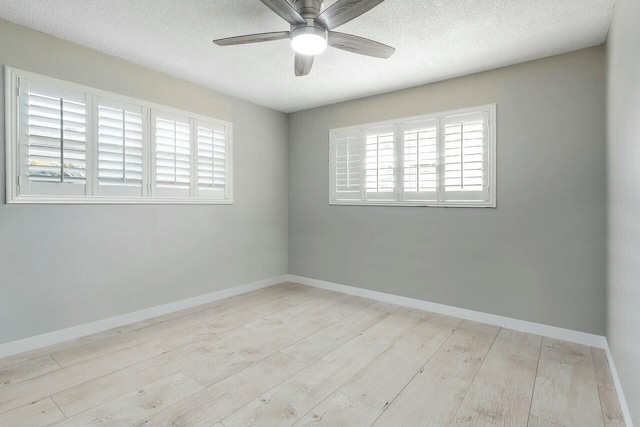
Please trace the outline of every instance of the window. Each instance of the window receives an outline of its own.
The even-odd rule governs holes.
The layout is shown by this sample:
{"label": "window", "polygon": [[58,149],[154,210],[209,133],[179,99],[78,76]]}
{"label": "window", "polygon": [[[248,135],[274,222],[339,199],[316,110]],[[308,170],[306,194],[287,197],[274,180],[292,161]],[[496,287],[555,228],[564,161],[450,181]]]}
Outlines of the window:
{"label": "window", "polygon": [[495,105],[483,106],[381,123],[330,130],[330,156],[331,204],[414,206],[469,206],[496,207],[495,162]]}
{"label": "window", "polygon": [[13,203],[232,203],[232,127],[230,123],[18,70],[7,68],[6,91],[8,107],[6,111],[7,159],[7,202]]}

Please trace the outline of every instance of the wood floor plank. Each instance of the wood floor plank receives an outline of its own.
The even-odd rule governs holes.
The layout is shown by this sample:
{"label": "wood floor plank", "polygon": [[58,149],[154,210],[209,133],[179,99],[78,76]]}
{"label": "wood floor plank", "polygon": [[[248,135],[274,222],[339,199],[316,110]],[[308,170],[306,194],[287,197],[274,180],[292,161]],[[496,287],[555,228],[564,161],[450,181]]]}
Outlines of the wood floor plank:
{"label": "wood floor plank", "polygon": [[[219,348],[210,356],[190,365],[182,367],[182,371],[203,385],[210,386],[267,357],[289,344],[298,337],[277,336],[274,340],[270,340],[268,335],[260,335],[254,332],[245,330],[244,332],[250,339],[240,339],[235,343],[230,343]],[[307,331],[298,330],[297,334],[303,334]],[[320,324],[315,327],[321,328]]]}
{"label": "wood floor plank", "polygon": [[432,358],[429,363],[432,367],[443,375],[449,376],[453,376],[471,383],[493,343],[498,333],[499,328],[494,326],[464,320],[460,325]]}
{"label": "wood floor plank", "polygon": [[[323,318],[317,316],[315,310],[304,310],[294,315],[295,311],[286,310],[250,323],[242,327],[253,334],[251,339],[244,338],[219,349],[214,355],[202,360],[197,364],[186,366],[181,370],[204,386],[208,386],[274,353],[279,351],[304,338],[329,326],[331,322],[342,320],[337,316],[345,316],[362,309],[361,304],[353,304],[347,299],[340,300],[334,300],[333,305],[338,308],[330,310],[333,314],[328,314]],[[324,320],[328,318],[332,320]]]}
{"label": "wood floor plank", "polygon": [[208,320],[195,326],[185,328],[159,338],[164,343],[174,348],[178,348],[201,341],[205,341],[210,339],[220,332],[239,326],[241,326],[268,316],[294,309],[303,304],[314,301],[322,291],[318,292],[308,292],[304,292],[295,294],[258,304],[253,304],[246,307],[233,307],[223,312],[218,312],[209,316]]}
{"label": "wood floor plank", "polygon": [[278,312],[248,323],[242,326],[246,330],[262,335],[266,335],[281,334],[284,329],[288,329],[297,321],[306,321],[305,326],[313,327],[315,325],[323,327],[328,326],[331,322],[312,316],[307,316],[300,314],[296,316],[281,312]]}
{"label": "wood floor plank", "polygon": [[370,338],[365,338],[361,336],[347,343],[321,359],[313,363],[286,381],[265,393],[259,398],[251,402],[221,421],[225,427],[231,427],[251,425],[267,425],[271,426],[292,424],[334,392],[346,381],[387,348],[387,345]]}
{"label": "wood floor plank", "polygon": [[529,419],[528,427],[566,427],[555,423],[545,420],[535,416],[531,415]]}
{"label": "wood floor plank", "polygon": [[49,353],[41,349],[33,350],[13,355],[2,358],[0,358],[0,369],[6,368],[11,366],[15,364],[26,362],[35,358],[45,356]]}
{"label": "wood floor plank", "polygon": [[301,340],[282,350],[283,353],[305,362],[311,362],[320,358],[342,345],[346,342],[389,315],[389,313],[371,308],[366,308],[355,313]]}
{"label": "wood floor plank", "polygon": [[598,386],[599,395],[602,409],[605,427],[623,427],[626,425],[616,390],[605,386]]}
{"label": "wood floor plank", "polygon": [[245,327],[249,329],[254,328],[258,328],[265,333],[269,332],[270,328],[278,328],[283,324],[291,320],[293,316],[312,318],[329,322],[334,322],[343,318],[373,303],[373,301],[336,292],[320,290],[320,293],[313,294],[312,296],[304,301],[291,306],[285,309],[278,311],[277,315],[270,315],[251,323],[246,324]]}
{"label": "wood floor plank", "polygon": [[502,328],[499,332],[497,337],[493,345],[492,349],[499,351],[507,352],[514,355],[538,361],[542,340],[541,336],[513,330],[504,328]]}
{"label": "wood floor plank", "polygon": [[314,294],[314,299],[309,299],[303,303],[298,304],[287,309],[282,312],[283,315],[288,315],[293,316],[302,314],[307,315],[315,313],[317,318],[320,313],[335,310],[339,307],[343,306],[343,303],[356,297],[336,292],[323,290],[318,294]]}
{"label": "wood floor plank", "polygon": [[408,308],[401,308],[383,319],[364,331],[361,336],[369,337],[383,342],[390,346],[398,339],[414,327],[423,319],[427,317],[429,313]]}
{"label": "wood floor plank", "polygon": [[382,410],[395,398],[436,352],[452,333],[454,329],[449,326],[431,323],[428,319],[421,322],[400,339],[340,389],[340,391],[364,402],[371,406]]}
{"label": "wood floor plank", "polygon": [[[242,328],[236,328],[231,330],[211,335],[205,340],[167,352],[139,364],[85,383],[56,394],[54,398],[66,415],[78,413],[145,383],[140,381],[151,381],[164,373],[169,374],[183,369],[189,371],[193,369],[205,371],[200,381],[213,383],[253,363],[266,355],[276,351],[289,342],[269,341],[269,336],[257,336]],[[305,333],[304,325],[295,326],[292,324],[287,326],[295,332],[288,339],[296,339],[295,334]],[[200,362],[210,356],[212,361]],[[211,369],[207,368],[208,364],[212,365]],[[194,377],[198,375],[191,372]]]}
{"label": "wood floor plank", "polygon": [[66,417],[71,417],[115,398],[141,386],[157,381],[177,371],[164,369],[160,366],[149,366],[145,363],[141,363],[83,383],[51,395],[52,398]]}
{"label": "wood floor plank", "polygon": [[241,328],[249,338],[242,338],[219,347],[215,353],[196,364],[186,366],[181,370],[204,386],[209,386],[262,359],[282,349],[303,338],[328,326],[329,322],[318,319],[301,317],[294,322],[288,322],[281,324],[279,328],[272,330],[264,335],[258,328]]}
{"label": "wood floor plank", "polygon": [[[48,348],[50,354],[53,354],[66,366],[86,360],[82,355],[89,354],[94,358],[123,347],[110,348],[111,344],[127,342],[129,346],[134,344],[133,339],[155,329],[162,328],[161,323],[176,325],[198,316],[210,319],[209,313],[217,313],[224,308],[225,312],[230,310],[237,309],[245,305],[257,304],[265,301],[282,298],[287,294],[294,284],[284,284],[258,290],[212,302],[156,317],[114,329],[78,339],[74,346],[63,343],[52,347],[63,347],[61,348]],[[91,348],[102,349],[100,353],[92,352]],[[231,304],[234,308],[226,307]],[[199,315],[195,314],[200,312],[205,312]]]}
{"label": "wood floor plank", "polygon": [[605,350],[603,349],[591,347],[591,351],[596,379],[598,385],[607,387],[615,389],[615,386]]}
{"label": "wood floor plank", "polygon": [[286,381],[222,420],[222,424],[226,427],[250,425],[290,425],[296,421],[334,392],[349,379],[378,356],[421,320],[402,309],[380,321],[360,335],[310,365]]}
{"label": "wood floor plank", "polygon": [[438,427],[449,426],[453,420],[456,411],[463,400],[471,384],[470,382],[449,375],[445,375],[425,367],[406,387],[386,409],[373,425],[381,427],[399,427],[403,426],[412,427],[418,426],[425,427]]}
{"label": "wood floor plank", "polygon": [[431,323],[437,324],[448,327],[452,329],[455,329],[459,327],[463,321],[463,319],[453,317],[437,313],[429,313],[427,319]]}
{"label": "wood floor plank", "polygon": [[498,334],[499,328],[474,322],[464,321],[454,331],[442,346],[385,410],[375,423],[376,426],[449,426],[453,421],[456,413],[470,387],[471,383]]}
{"label": "wood floor plank", "polygon": [[191,313],[223,305],[252,296],[262,294],[281,293],[285,293],[292,289],[298,289],[301,285],[289,282],[285,282],[271,287],[256,290],[246,293],[237,295],[186,309],[158,316],[141,321],[106,330],[93,334],[66,341],[49,346],[43,347],[0,359],[0,368],[23,362],[51,354],[94,341],[100,340],[132,331],[163,321],[170,321]]}
{"label": "wood floor plank", "polygon": [[[53,358],[62,366],[66,367],[148,341],[176,332],[180,333],[187,328],[218,320],[223,323],[224,319],[235,320],[234,314],[248,310],[259,314],[261,309],[273,310],[277,307],[275,301],[280,300],[285,304],[283,308],[296,304],[301,293],[288,294],[274,293],[269,295],[259,294],[253,297],[248,297],[232,303],[194,312],[180,317],[170,322],[161,321],[145,327],[100,340],[91,342],[60,351],[52,354]],[[309,293],[305,290],[300,292],[304,295]]]}
{"label": "wood floor plank", "polygon": [[528,423],[530,406],[536,374],[537,362],[531,359],[492,349],[485,359],[472,385],[456,415],[453,425],[458,426],[474,426],[499,427],[503,426],[526,427]]}
{"label": "wood floor plank", "polygon": [[375,302],[371,307],[377,310],[378,310],[392,314],[402,308],[402,306],[395,304],[384,302],[378,301],[380,302]]}
{"label": "wood floor plank", "polygon": [[204,388],[183,374],[174,374],[163,379],[147,385],[100,406],[65,420],[55,425],[57,427],[113,426],[128,426],[145,418],[203,389]]}
{"label": "wood floor plank", "polygon": [[371,425],[382,412],[382,411],[372,407],[352,397],[339,392],[336,392],[330,396],[297,422],[293,426],[298,427],[367,427]]}
{"label": "wood floor plank", "polygon": [[50,426],[64,419],[64,416],[50,398],[46,398],[28,404],[4,413],[0,415],[0,426],[15,427],[45,427]]}
{"label": "wood floor plank", "polygon": [[283,354],[277,353],[265,359],[159,412],[136,425],[135,427],[152,426],[156,427],[199,426],[210,425],[222,419],[258,397],[304,368],[306,364]]}
{"label": "wood floor plank", "polygon": [[332,322],[339,320],[353,313],[372,305],[374,301],[367,299],[353,296],[347,299],[342,304],[335,304],[325,307],[316,307],[313,309],[306,312],[306,314],[325,320]]}
{"label": "wood floor plank", "polygon": [[8,411],[58,392],[143,361],[171,350],[171,348],[157,342],[151,342],[126,349],[67,368],[62,369],[0,389],[0,413]]}
{"label": "wood floor plank", "polygon": [[141,386],[177,372],[186,367],[197,365],[201,360],[214,355],[223,355],[217,359],[221,369],[230,369],[234,367],[230,364],[226,366],[224,356],[228,353],[233,354],[234,348],[240,348],[238,343],[252,342],[255,336],[240,327],[221,333],[205,342],[192,344],[181,348],[172,350],[123,369],[83,383],[52,395],[54,400],[66,416],[74,415],[112,399]]}
{"label": "wood floor plank", "polygon": [[57,370],[61,368],[51,356],[47,355],[15,364],[0,369],[0,388],[3,388],[12,384],[16,384],[20,382],[46,374]]}
{"label": "wood floor plank", "polygon": [[590,348],[579,344],[575,344],[544,337],[543,341],[531,410],[531,415],[569,427],[578,426],[603,426],[603,420]]}

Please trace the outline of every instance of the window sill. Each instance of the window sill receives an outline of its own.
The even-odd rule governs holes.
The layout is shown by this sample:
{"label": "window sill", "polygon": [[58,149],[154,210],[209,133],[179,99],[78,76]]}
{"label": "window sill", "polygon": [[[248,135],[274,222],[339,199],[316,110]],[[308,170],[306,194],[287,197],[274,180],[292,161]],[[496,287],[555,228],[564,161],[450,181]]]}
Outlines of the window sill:
{"label": "window sill", "polygon": [[152,198],[136,198],[114,197],[57,197],[35,196],[28,196],[24,195],[15,197],[7,200],[7,204],[49,204],[100,205],[233,205],[233,199],[218,200],[183,198],[162,198],[158,197]]}
{"label": "window sill", "polygon": [[467,202],[462,201],[450,202],[426,202],[408,201],[404,202],[392,201],[387,202],[383,201],[330,201],[329,205],[344,206],[379,206],[402,207],[437,207],[460,208],[497,208],[496,202],[477,202],[473,201]]}

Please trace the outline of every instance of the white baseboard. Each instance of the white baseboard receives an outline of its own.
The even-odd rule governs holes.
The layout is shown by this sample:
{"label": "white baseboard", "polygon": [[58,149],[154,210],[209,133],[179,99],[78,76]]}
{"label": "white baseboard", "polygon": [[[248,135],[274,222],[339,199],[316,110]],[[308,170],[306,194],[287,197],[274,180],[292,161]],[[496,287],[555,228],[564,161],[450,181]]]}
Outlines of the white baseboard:
{"label": "white baseboard", "polygon": [[88,335],[170,313],[259,289],[287,281],[287,276],[283,275],[214,292],[149,308],[87,323],[6,343],[0,345],[0,358],[6,357],[39,348],[55,344]]}
{"label": "white baseboard", "polygon": [[619,400],[622,411],[625,421],[626,427],[633,427],[633,419],[632,421],[630,410],[626,401],[620,380],[615,365],[608,342],[605,349],[610,368]]}
{"label": "white baseboard", "polygon": [[310,286],[339,292],[371,299],[423,310],[493,325],[581,344],[601,348],[607,348],[606,338],[602,336],[553,326],[517,319],[467,309],[411,298],[350,286],[314,279],[288,274],[288,280],[294,282]]}
{"label": "white baseboard", "polygon": [[607,356],[627,427],[633,427],[629,409],[627,405],[606,337],[598,335],[522,320],[441,304],[345,285],[288,274],[287,280],[293,282],[324,289],[414,308],[511,329],[534,334],[604,349]]}

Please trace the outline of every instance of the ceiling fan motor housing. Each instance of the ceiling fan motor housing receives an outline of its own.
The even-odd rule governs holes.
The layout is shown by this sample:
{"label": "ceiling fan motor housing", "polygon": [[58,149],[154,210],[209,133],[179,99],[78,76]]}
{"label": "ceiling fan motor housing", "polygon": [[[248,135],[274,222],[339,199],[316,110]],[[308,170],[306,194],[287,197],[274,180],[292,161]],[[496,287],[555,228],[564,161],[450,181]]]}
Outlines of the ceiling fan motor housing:
{"label": "ceiling fan motor housing", "polygon": [[316,18],[322,11],[323,4],[323,0],[295,0],[294,7],[303,18],[308,21]]}
{"label": "ceiling fan motor housing", "polygon": [[291,38],[293,39],[301,35],[305,34],[309,34],[321,37],[326,40],[327,38],[327,31],[323,27],[318,24],[313,23],[306,26],[292,26],[291,31]]}
{"label": "ceiling fan motor housing", "polygon": [[320,37],[326,40],[327,38],[327,30],[321,25],[315,22],[315,18],[322,12],[323,0],[296,0],[294,4],[295,8],[306,21],[306,25],[291,25],[291,38],[293,39],[304,34],[308,34]]}

